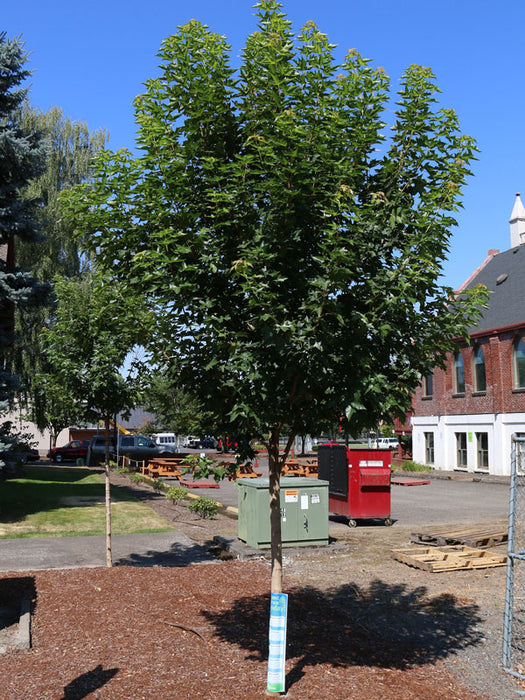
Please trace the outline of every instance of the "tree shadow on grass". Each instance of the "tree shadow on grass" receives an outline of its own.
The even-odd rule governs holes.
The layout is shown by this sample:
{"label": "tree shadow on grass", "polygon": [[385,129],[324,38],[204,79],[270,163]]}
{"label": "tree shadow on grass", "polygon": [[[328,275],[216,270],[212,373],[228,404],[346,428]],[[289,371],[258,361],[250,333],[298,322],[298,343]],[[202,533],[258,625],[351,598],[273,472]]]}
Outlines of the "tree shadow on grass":
{"label": "tree shadow on grass", "polygon": [[[325,591],[311,587],[290,589],[289,594],[287,645],[286,656],[296,662],[287,677],[287,688],[301,678],[306,667],[321,664],[330,664],[336,667],[359,665],[401,669],[433,663],[469,646],[477,644],[483,639],[478,627],[482,619],[477,605],[461,603],[449,593],[430,598],[425,587],[410,588],[404,584],[394,585],[375,579],[367,590],[351,583]],[[268,657],[269,595],[258,597],[244,597],[236,600],[232,608],[217,612],[201,612],[215,628],[215,634],[222,640],[239,646],[249,652],[248,658],[264,661]]]}
{"label": "tree shadow on grass", "polygon": [[[0,494],[0,523],[10,524],[22,521],[27,516],[35,513],[54,510],[61,507],[68,507],[92,506],[94,501],[103,503],[105,498],[105,485],[103,479],[95,483],[91,481],[81,482],[97,472],[87,469],[70,469],[59,467],[55,468],[51,467],[37,469],[32,467],[27,469],[30,473],[26,474],[23,480],[9,480],[3,484]],[[112,499],[122,502],[139,502],[130,491],[118,486],[111,486]]]}

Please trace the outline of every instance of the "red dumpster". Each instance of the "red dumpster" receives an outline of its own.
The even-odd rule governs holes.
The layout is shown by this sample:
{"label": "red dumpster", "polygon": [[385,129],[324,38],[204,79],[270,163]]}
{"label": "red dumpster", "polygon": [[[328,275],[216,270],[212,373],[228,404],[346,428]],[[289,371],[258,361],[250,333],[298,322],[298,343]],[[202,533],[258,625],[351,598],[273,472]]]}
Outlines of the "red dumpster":
{"label": "red dumpster", "polygon": [[349,526],[355,526],[358,519],[383,519],[386,526],[392,524],[391,515],[390,481],[391,475],[391,450],[374,449],[352,450],[343,445],[328,444],[319,446],[318,455],[318,478],[329,482],[329,512],[349,517]]}

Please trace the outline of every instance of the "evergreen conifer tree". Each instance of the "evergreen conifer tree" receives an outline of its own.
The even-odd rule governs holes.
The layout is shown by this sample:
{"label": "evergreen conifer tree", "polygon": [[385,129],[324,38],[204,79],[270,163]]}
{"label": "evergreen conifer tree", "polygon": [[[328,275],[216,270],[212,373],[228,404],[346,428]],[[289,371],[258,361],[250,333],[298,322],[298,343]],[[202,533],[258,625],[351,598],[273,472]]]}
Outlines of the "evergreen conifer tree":
{"label": "evergreen conifer tree", "polygon": [[[0,33],[0,416],[8,410],[16,389],[16,378],[9,372],[8,353],[13,342],[14,312],[18,306],[43,303],[47,294],[47,287],[37,282],[33,275],[14,266],[16,241],[29,241],[38,239],[35,214],[39,204],[38,200],[24,197],[24,192],[30,180],[41,174],[45,164],[46,142],[38,131],[24,131],[19,124],[17,113],[26,96],[27,89],[21,86],[30,73],[25,67],[27,55],[19,38],[9,39],[5,33]],[[13,442],[6,426],[0,426],[0,472],[9,462],[9,450]]]}

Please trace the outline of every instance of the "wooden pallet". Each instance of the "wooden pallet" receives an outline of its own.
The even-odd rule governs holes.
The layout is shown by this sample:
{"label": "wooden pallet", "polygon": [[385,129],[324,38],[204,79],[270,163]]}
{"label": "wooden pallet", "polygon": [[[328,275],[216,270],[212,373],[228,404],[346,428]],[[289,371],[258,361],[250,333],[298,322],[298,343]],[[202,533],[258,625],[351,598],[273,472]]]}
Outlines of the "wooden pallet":
{"label": "wooden pallet", "polygon": [[180,482],[181,486],[184,486],[188,488],[219,488],[219,484],[217,482],[209,480],[192,481],[186,480],[181,480]]}
{"label": "wooden pallet", "polygon": [[406,486],[427,485],[431,483],[431,480],[422,478],[407,477],[391,476],[391,484],[394,485]]}
{"label": "wooden pallet", "polygon": [[418,546],[393,550],[392,555],[396,560],[406,564],[433,573],[446,571],[463,570],[498,567],[506,565],[506,556],[492,553],[485,550],[462,546],[429,547],[423,548]]}
{"label": "wooden pallet", "polygon": [[431,528],[422,532],[417,532],[411,533],[411,542],[419,544],[434,546],[456,545],[460,544],[472,547],[490,547],[504,543],[508,541],[508,523],[505,521],[487,526],[465,527],[456,527],[446,526]]}

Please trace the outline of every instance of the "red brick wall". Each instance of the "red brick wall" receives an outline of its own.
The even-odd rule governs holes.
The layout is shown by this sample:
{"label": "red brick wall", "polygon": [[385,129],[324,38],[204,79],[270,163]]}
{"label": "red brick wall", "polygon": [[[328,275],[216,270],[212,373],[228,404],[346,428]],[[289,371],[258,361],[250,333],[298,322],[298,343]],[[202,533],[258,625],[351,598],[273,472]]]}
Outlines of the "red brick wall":
{"label": "red brick wall", "polygon": [[[454,368],[454,358],[451,354],[447,359],[446,370],[436,369],[433,376],[433,397],[424,397],[422,385],[416,390],[414,400],[414,412],[416,416],[433,415],[452,415],[519,412],[525,412],[525,389],[513,389],[513,370],[512,353],[513,343],[518,333],[504,330],[495,334],[477,338],[468,346],[463,346],[460,350],[463,356],[465,379],[465,394],[455,395],[453,386]],[[473,389],[473,354],[477,343],[481,346],[485,356],[486,391],[477,393]]]}

